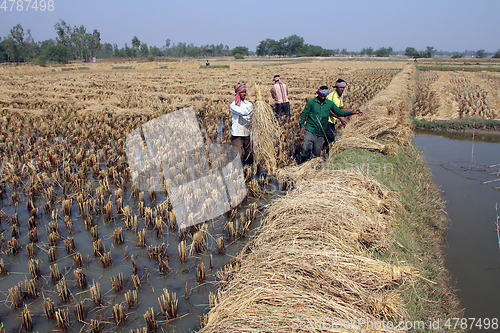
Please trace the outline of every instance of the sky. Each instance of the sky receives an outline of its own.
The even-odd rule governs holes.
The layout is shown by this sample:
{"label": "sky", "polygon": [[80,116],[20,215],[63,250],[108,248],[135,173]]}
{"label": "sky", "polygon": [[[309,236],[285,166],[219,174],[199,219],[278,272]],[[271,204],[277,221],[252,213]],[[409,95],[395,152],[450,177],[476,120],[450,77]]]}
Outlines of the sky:
{"label": "sky", "polygon": [[[356,52],[366,47],[377,49],[381,47],[391,47],[396,51],[411,47],[422,50],[431,45],[437,50],[454,52],[473,51],[483,49],[490,53],[500,49],[500,0],[420,0],[416,1],[400,0],[351,0],[341,1],[267,0],[237,1],[221,0],[217,1],[131,0],[60,0],[46,1],[46,6],[51,2],[52,7],[42,12],[40,6],[43,0],[23,0],[23,11],[17,11],[19,1],[0,0],[0,37],[7,37],[14,26],[20,23],[25,30],[30,29],[35,42],[57,37],[54,25],[61,19],[72,27],[84,25],[90,34],[96,28],[101,34],[101,43],[117,44],[121,48],[127,43],[130,47],[133,36],[151,46],[163,46],[168,38],[173,43],[183,42],[197,46],[222,43],[232,49],[237,46],[245,46],[254,52],[259,42],[268,38],[277,40],[295,34],[304,38],[305,43],[321,46],[328,49],[345,49]],[[40,8],[36,11],[32,7],[35,1]]]}

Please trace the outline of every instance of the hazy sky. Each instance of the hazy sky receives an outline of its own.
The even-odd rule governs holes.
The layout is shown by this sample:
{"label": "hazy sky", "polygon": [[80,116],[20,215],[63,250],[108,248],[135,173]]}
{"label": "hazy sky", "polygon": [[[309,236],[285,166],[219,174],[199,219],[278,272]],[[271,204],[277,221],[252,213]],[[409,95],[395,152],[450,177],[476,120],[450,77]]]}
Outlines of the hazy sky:
{"label": "hazy sky", "polygon": [[445,51],[485,50],[492,53],[500,48],[500,0],[420,0],[416,1],[400,0],[371,0],[321,1],[287,0],[215,1],[103,0],[53,0],[53,12],[25,8],[30,2],[25,0],[22,13],[16,10],[17,3],[11,8],[13,1],[0,0],[8,9],[0,9],[0,37],[6,37],[13,26],[20,23],[25,30],[30,29],[36,42],[56,37],[54,25],[60,18],[72,26],[84,25],[89,33],[96,29],[101,33],[101,42],[117,43],[120,48],[126,43],[130,46],[133,35],[150,46],[163,46],[167,37],[174,43],[182,42],[191,43],[197,46],[208,44],[224,44],[232,48],[242,45],[254,51],[260,41],[269,38],[277,40],[295,34],[304,38],[305,42],[331,49],[337,48],[358,51],[365,47],[391,47],[395,50],[403,50],[409,46],[422,50],[429,46]]}

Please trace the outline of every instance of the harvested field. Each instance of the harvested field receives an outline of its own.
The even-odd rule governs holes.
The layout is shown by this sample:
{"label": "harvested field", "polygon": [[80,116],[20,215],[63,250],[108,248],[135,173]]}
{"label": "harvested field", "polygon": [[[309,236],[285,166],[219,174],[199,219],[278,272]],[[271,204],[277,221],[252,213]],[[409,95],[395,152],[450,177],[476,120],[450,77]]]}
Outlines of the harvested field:
{"label": "harvested field", "polygon": [[[334,172],[323,170],[319,159],[297,168],[292,157],[301,140],[296,136],[301,110],[319,86],[332,84],[340,77],[348,82],[346,105],[361,108],[365,113],[349,122],[332,153],[358,147],[391,155],[412,143],[408,118],[415,99],[415,69],[404,62],[324,61],[248,61],[225,63],[216,68],[199,68],[200,62],[91,64],[84,70],[67,70],[33,67],[0,67],[0,150],[2,154],[0,193],[2,208],[0,223],[1,274],[22,275],[33,278],[21,284],[5,275],[9,291],[3,290],[7,301],[0,308],[0,317],[11,329],[21,328],[21,318],[27,318],[24,328],[44,331],[37,326],[46,316],[50,329],[74,329],[81,325],[84,330],[105,331],[148,328],[161,330],[188,317],[190,330],[200,328],[193,314],[197,304],[210,304],[210,313],[202,319],[203,331],[261,331],[267,321],[276,330],[290,330],[291,321],[330,317],[339,320],[354,318],[399,320],[409,317],[398,288],[419,277],[419,273],[403,262],[378,260],[374,258],[393,247],[391,233],[394,212],[402,209],[397,195],[371,178],[352,171]],[[294,190],[271,206],[259,234],[230,264],[226,265],[240,239],[246,238],[260,208],[251,197],[240,211],[233,210],[224,218],[192,228],[177,228],[171,202],[164,190],[141,192],[132,185],[125,149],[127,135],[150,120],[188,106],[195,107],[197,120],[202,129],[204,143],[228,143],[230,135],[229,105],[234,99],[233,85],[239,81],[247,82],[249,100],[254,102],[257,96],[256,86],[263,87],[263,98],[268,98],[272,77],[278,73],[289,87],[292,118],[276,151],[286,157],[265,165]],[[498,76],[485,74],[477,80],[466,76],[463,80],[479,86],[489,81],[492,90],[485,89],[483,105],[490,105],[487,97],[498,82]],[[260,197],[264,193],[258,182],[247,180],[250,196]],[[215,269],[221,268],[218,278],[222,290],[217,291],[209,284],[216,282]],[[270,116],[268,107],[261,104],[263,119]],[[174,285],[174,289],[165,290],[157,284]],[[434,74],[425,80],[439,81]]]}
{"label": "harvested field", "polygon": [[466,118],[500,119],[500,77],[498,72],[478,72],[444,71],[420,71],[417,83],[418,90],[416,102],[412,113],[415,117],[430,120],[452,120]]}

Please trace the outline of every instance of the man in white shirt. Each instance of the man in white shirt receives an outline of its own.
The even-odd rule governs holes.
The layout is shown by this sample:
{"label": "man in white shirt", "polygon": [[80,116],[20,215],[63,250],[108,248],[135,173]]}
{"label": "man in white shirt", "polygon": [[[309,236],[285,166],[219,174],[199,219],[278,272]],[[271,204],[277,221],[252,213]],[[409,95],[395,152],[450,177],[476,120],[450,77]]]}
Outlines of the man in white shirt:
{"label": "man in white shirt", "polygon": [[238,151],[242,160],[243,165],[247,164],[252,165],[253,161],[253,156],[250,138],[251,130],[251,116],[254,109],[252,103],[246,101],[246,84],[241,82],[234,86],[236,96],[235,101],[231,103],[230,108],[232,116],[231,139],[231,143]]}

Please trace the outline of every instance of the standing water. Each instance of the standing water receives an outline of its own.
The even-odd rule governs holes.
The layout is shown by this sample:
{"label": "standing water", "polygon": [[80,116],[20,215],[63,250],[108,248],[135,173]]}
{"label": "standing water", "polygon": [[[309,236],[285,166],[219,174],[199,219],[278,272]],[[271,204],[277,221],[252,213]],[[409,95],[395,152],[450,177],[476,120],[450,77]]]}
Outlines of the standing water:
{"label": "standing water", "polygon": [[[447,232],[447,239],[444,250],[446,255],[445,264],[451,274],[457,288],[457,293],[465,312],[465,318],[477,318],[493,320],[500,317],[500,240],[497,227],[498,215],[500,211],[500,134],[456,133],[417,132],[413,142],[422,152],[431,169],[435,183],[440,186],[450,222]],[[473,327],[471,331],[479,330],[479,327]]]}

